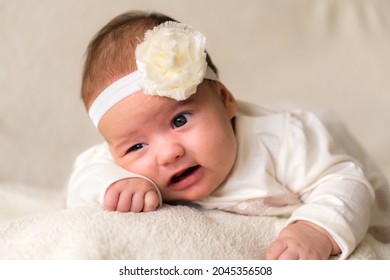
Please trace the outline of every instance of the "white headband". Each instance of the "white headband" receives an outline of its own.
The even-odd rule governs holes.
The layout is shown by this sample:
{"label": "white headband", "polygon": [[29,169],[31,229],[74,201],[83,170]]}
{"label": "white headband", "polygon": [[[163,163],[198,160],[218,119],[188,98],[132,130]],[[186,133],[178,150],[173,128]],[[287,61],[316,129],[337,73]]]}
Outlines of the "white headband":
{"label": "white headband", "polygon": [[166,22],[146,32],[144,41],[137,46],[135,53],[138,70],[135,71],[119,79],[105,89],[94,101],[89,109],[89,115],[94,125],[97,127],[101,119],[106,112],[123,99],[141,90],[146,94],[151,95],[156,95],[168,97],[178,100],[183,100],[195,93],[198,85],[205,79],[218,81],[217,75],[211,68],[207,66],[205,49],[206,39],[201,33],[190,26],[182,23],[172,22]]}
{"label": "white headband", "polygon": [[[95,99],[90,108],[88,113],[95,127],[97,127],[101,119],[105,113],[115,105],[121,101],[125,98],[139,91],[144,89],[142,81],[142,76],[141,71],[137,70],[123,77],[116,81],[108,87]],[[207,67],[204,79],[206,79],[218,81],[218,78],[215,72],[209,67]]]}

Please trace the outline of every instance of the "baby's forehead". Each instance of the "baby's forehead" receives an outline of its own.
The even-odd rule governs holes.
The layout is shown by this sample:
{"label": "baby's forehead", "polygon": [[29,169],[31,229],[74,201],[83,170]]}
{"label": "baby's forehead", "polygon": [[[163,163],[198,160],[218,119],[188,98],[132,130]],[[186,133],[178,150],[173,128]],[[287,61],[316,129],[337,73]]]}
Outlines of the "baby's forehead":
{"label": "baby's forehead", "polygon": [[193,103],[194,98],[189,98],[182,101],[178,101],[174,99],[166,97],[157,96],[145,95],[142,90],[130,96],[129,96],[121,101],[115,106],[119,114],[123,114],[121,112],[132,115],[135,120],[145,117],[155,118],[167,113],[174,111],[183,106]]}
{"label": "baby's forehead", "polygon": [[144,108],[144,111],[152,111],[156,114],[160,114],[169,112],[174,111],[185,106],[188,106],[195,103],[196,99],[197,101],[196,95],[194,95],[187,99],[179,101],[172,98],[167,97],[155,96],[144,95],[141,97],[142,101],[138,99],[138,101],[135,105],[135,106],[139,106]]}
{"label": "baby's forehead", "polygon": [[172,98],[154,95],[143,94],[143,89],[132,95],[127,97],[114,106],[118,114],[131,114],[135,121],[141,119],[145,120],[148,119],[154,119],[177,113],[180,113],[180,110],[188,110],[197,108],[199,109],[207,106],[211,106],[212,103],[208,102],[210,97],[207,95],[213,94],[211,87],[204,82],[197,87],[197,92],[185,100],[176,100]]}

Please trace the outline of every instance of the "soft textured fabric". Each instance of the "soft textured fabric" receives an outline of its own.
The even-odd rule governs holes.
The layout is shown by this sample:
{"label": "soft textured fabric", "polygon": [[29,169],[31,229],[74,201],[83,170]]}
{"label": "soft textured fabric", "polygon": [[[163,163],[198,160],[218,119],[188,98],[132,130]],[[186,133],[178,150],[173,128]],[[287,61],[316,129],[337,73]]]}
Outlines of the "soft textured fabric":
{"label": "soft textured fabric", "polygon": [[[369,225],[380,225],[385,221],[390,226],[390,213],[377,217],[377,204],[373,203],[375,196],[375,190],[380,189],[386,196],[384,210],[389,211],[390,207],[387,182],[372,186],[363,173],[363,164],[344,152],[342,145],[334,140],[320,120],[312,113],[300,110],[269,110],[259,106],[240,103],[240,111],[235,120],[235,131],[238,144],[238,155],[234,166],[225,183],[209,196],[200,201],[193,202],[207,209],[219,209],[249,215],[291,215],[288,224],[297,220],[307,220],[325,228],[334,238],[342,250],[341,258],[345,259],[355,248],[365,235]],[[112,182],[129,177],[138,176],[115,165],[107,145],[103,144],[91,148],[78,158],[75,170],[70,182],[67,207],[85,205],[102,204],[105,192]],[[333,131],[342,124],[334,124]],[[366,174],[372,173],[367,166]],[[342,138],[350,135],[338,135]]]}
{"label": "soft textured fabric", "polygon": [[[221,259],[264,259],[268,245],[276,238],[277,231],[285,224],[285,219],[266,216],[244,216],[217,210],[207,210],[186,206],[163,205],[160,210],[147,213],[123,213],[103,211],[100,207],[78,207],[70,209],[61,209],[61,200],[57,193],[33,186],[10,183],[0,183],[1,212],[0,219],[0,259],[80,259],[143,260],[151,259],[186,260],[199,259],[206,260]],[[373,238],[372,234],[367,234],[348,259],[355,260],[390,259],[390,243],[383,243]]]}

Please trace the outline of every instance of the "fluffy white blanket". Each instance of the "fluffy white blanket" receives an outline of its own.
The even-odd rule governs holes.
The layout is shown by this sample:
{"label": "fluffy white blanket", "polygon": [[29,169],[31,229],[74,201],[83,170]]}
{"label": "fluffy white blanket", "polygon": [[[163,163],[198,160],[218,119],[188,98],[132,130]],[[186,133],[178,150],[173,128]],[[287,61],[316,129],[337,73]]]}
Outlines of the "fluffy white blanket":
{"label": "fluffy white blanket", "polygon": [[[0,187],[0,259],[263,259],[266,249],[285,220],[274,217],[250,217],[218,211],[209,211],[186,206],[177,206],[165,205],[158,211],[140,214],[107,212],[97,208],[62,209],[61,194],[55,191],[50,193],[45,189],[35,188],[18,184],[8,184],[2,183]],[[390,259],[390,244],[384,244],[374,239],[368,233],[364,240],[351,255],[349,259]]]}

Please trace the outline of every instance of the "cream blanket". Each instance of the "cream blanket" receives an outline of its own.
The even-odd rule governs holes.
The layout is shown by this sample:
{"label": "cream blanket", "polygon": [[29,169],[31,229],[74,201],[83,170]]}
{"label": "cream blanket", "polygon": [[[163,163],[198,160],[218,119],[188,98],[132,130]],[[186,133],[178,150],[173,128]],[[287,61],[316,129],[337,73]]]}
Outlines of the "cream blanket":
{"label": "cream blanket", "polygon": [[[260,259],[264,258],[267,246],[275,237],[278,230],[283,224],[284,220],[276,217],[250,217],[218,211],[203,210],[194,207],[165,205],[157,211],[149,213],[125,213],[107,212],[97,208],[62,209],[62,195],[56,191],[50,192],[45,189],[35,188],[18,184],[2,183],[0,187],[0,259]],[[390,259],[390,244],[384,244],[375,239],[368,233],[364,240],[351,255],[349,259]]]}

